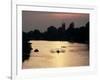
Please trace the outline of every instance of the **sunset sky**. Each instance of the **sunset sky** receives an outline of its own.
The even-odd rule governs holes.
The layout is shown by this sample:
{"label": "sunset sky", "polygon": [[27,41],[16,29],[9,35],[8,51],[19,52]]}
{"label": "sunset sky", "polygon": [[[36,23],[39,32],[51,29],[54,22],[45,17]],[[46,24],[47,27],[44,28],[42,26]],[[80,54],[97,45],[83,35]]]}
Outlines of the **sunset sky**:
{"label": "sunset sky", "polygon": [[87,13],[88,14],[84,13],[63,13],[59,12],[61,13],[49,12],[42,12],[28,11],[23,11],[22,14],[22,30],[26,32],[33,31],[31,30],[38,29],[42,32],[46,31],[49,26],[55,26],[56,28],[60,27],[63,22],[67,23],[66,24],[66,30],[68,28],[70,23],[73,22],[75,23],[75,27],[77,27],[84,26],[89,20],[89,14]]}

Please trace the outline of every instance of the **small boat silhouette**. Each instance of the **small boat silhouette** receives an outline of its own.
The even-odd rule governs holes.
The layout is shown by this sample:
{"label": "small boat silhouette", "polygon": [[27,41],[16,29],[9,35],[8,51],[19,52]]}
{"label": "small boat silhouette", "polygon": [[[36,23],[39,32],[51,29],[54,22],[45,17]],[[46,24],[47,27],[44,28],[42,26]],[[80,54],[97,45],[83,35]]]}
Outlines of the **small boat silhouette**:
{"label": "small boat silhouette", "polygon": [[35,49],[34,52],[39,52],[39,50],[37,49]]}
{"label": "small boat silhouette", "polygon": [[54,53],[65,53],[65,50],[61,48],[55,48],[57,49],[53,49],[49,52]]}
{"label": "small boat silhouette", "polygon": [[60,50],[55,51],[59,54],[60,52]]}

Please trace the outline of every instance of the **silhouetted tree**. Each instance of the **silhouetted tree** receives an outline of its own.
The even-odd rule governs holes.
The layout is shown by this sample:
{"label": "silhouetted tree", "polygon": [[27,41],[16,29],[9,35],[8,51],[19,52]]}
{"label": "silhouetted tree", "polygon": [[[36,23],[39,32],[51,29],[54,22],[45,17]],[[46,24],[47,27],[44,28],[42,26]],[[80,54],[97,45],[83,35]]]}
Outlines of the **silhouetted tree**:
{"label": "silhouetted tree", "polygon": [[65,23],[63,23],[61,27],[58,28],[58,32],[60,33],[64,33],[65,31],[65,26],[66,28]]}
{"label": "silhouetted tree", "polygon": [[29,33],[28,31],[28,36],[27,36],[29,40],[33,40],[32,39],[34,40],[34,31],[30,31]]}
{"label": "silhouetted tree", "polygon": [[59,38],[57,39],[61,40],[65,40],[66,35],[65,34],[65,27],[66,27],[65,23],[62,23],[62,26],[58,28],[58,36]]}
{"label": "silhouetted tree", "polygon": [[85,34],[86,36],[85,39],[86,37],[86,41],[89,45],[89,34],[90,36],[89,31],[89,22],[87,22],[85,26]]}
{"label": "silhouetted tree", "polygon": [[47,28],[46,37],[48,40],[53,40],[57,39],[57,29],[53,26],[51,26]]}
{"label": "silhouetted tree", "polygon": [[73,41],[74,37],[74,25],[75,27],[74,22],[73,22],[71,23],[70,23],[69,27],[65,32],[67,36],[66,35],[66,39],[73,42],[74,40]]}
{"label": "silhouetted tree", "polygon": [[69,29],[73,29],[75,25],[73,21],[71,24],[70,22]]}
{"label": "silhouetted tree", "polygon": [[31,45],[31,44],[27,42],[29,41],[27,33],[23,32],[22,35],[22,62],[24,62],[24,61],[29,59],[30,55],[30,51],[32,50]]}
{"label": "silhouetted tree", "polygon": [[42,36],[41,35],[40,31],[36,29],[35,29],[33,33],[34,39],[37,40],[41,39]]}

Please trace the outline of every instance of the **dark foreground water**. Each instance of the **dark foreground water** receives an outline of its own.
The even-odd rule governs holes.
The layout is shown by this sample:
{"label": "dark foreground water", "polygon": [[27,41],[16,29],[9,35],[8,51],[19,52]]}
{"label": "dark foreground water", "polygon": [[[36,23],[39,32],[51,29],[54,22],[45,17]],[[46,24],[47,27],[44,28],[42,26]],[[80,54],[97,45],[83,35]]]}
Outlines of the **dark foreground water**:
{"label": "dark foreground water", "polygon": [[[29,41],[33,44],[31,45],[33,49],[32,51],[31,51],[29,60],[27,60],[22,64],[22,68],[24,69],[31,68],[49,68],[54,67],[52,68],[59,67],[70,67],[74,66],[72,67],[79,66],[88,66],[89,64],[89,53],[88,46],[85,44],[76,43],[72,43],[64,41]],[[38,52],[39,51],[34,52],[35,49],[37,49],[40,51]]]}

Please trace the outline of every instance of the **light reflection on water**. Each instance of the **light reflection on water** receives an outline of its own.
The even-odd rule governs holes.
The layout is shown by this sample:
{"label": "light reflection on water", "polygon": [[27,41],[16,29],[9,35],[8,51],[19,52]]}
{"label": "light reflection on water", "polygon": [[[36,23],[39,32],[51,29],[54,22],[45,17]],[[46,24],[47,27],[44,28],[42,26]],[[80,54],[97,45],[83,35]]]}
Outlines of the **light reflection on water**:
{"label": "light reflection on water", "polygon": [[[31,51],[29,60],[25,61],[22,66],[24,68],[22,69],[31,68],[43,68],[58,67],[69,67],[74,66],[72,67],[77,66],[88,66],[89,64],[89,52],[88,48],[86,44],[74,43],[67,42],[63,41],[29,41],[33,44],[31,45],[33,49],[32,51]],[[40,51],[38,52],[34,52],[35,49],[37,49]],[[61,52],[57,52],[58,49]]]}

